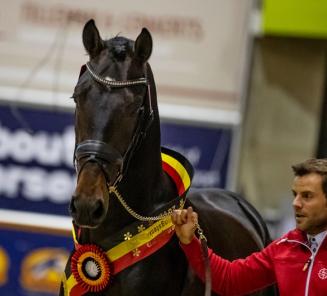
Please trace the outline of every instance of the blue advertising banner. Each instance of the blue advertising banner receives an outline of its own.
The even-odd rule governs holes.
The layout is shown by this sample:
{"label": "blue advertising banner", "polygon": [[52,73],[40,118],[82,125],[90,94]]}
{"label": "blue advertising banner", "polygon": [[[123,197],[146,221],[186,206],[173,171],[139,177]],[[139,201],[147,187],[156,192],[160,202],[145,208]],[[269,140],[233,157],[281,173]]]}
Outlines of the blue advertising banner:
{"label": "blue advertising banner", "polygon": [[181,153],[191,162],[195,170],[192,186],[195,187],[213,187],[226,188],[228,167],[230,156],[230,151],[232,136],[232,130],[227,128],[213,128],[181,124],[163,123],[161,124],[162,134],[162,144]]}
{"label": "blue advertising banner", "polygon": [[19,115],[28,125],[30,132],[23,127],[20,119],[18,121],[11,108],[7,106],[0,106],[0,208],[64,215],[68,214],[67,206],[74,188],[75,178],[72,158],[73,158],[74,139],[73,116],[72,112],[52,112],[38,109],[18,108]]}
{"label": "blue advertising banner", "polygon": [[[62,215],[68,215],[68,204],[76,182],[75,172],[73,166],[74,133],[72,112],[55,111],[19,107],[19,115],[29,126],[31,132],[27,131],[8,106],[0,106],[0,208],[5,209]],[[162,145],[177,150],[190,160],[195,169],[193,187],[220,187],[224,188],[226,184],[232,134],[231,129],[205,127],[163,122],[161,126],[162,132]]]}
{"label": "blue advertising banner", "polygon": [[0,227],[0,295],[5,296],[47,296],[58,295],[60,282],[63,270],[69,256],[69,252],[73,247],[72,237],[55,234],[38,233],[27,231],[8,229]]}

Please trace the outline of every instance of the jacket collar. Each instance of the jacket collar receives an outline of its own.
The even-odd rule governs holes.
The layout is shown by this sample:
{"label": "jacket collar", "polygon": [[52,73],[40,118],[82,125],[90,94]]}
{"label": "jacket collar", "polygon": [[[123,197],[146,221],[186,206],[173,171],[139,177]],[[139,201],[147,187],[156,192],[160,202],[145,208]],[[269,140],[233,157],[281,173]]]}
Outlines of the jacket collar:
{"label": "jacket collar", "polygon": [[[308,238],[307,233],[303,231],[298,229],[295,229],[290,231],[284,235],[278,240],[277,239],[277,244],[287,241],[295,241],[299,242],[303,244],[308,244]],[[327,240],[326,238],[327,236],[325,236],[321,244],[321,248],[327,249]]]}
{"label": "jacket collar", "polygon": [[307,241],[307,236],[305,232],[298,229],[294,229],[283,236],[284,239],[292,240],[296,240],[302,242],[302,243],[306,243]]}

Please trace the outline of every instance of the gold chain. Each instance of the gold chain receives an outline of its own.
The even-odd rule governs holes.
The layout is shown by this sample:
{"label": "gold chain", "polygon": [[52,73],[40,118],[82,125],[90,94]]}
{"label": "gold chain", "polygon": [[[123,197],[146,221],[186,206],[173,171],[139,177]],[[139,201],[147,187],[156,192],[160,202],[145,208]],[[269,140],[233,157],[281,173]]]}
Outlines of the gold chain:
{"label": "gold chain", "polygon": [[[116,196],[118,200],[128,213],[136,219],[140,221],[157,221],[167,217],[171,215],[169,212],[165,214],[160,214],[156,216],[143,216],[137,213],[130,207],[128,205],[124,199],[115,186],[109,186],[109,193],[114,193]],[[200,240],[204,240],[207,241],[207,239],[205,235],[204,234],[202,229],[198,223],[195,224],[195,229],[196,229],[199,236]],[[180,209],[184,207],[185,200],[183,204],[182,202]]]}
{"label": "gold chain", "polygon": [[116,196],[118,200],[128,213],[136,219],[140,221],[157,221],[167,217],[171,215],[171,213],[166,213],[160,214],[156,216],[143,216],[137,213],[130,207],[128,205],[124,199],[115,186],[109,186],[109,193],[114,193]]}
{"label": "gold chain", "polygon": [[207,241],[207,239],[205,235],[204,234],[202,229],[198,223],[197,224],[196,222],[195,227],[197,230],[197,232],[199,236],[200,240],[204,240]]}

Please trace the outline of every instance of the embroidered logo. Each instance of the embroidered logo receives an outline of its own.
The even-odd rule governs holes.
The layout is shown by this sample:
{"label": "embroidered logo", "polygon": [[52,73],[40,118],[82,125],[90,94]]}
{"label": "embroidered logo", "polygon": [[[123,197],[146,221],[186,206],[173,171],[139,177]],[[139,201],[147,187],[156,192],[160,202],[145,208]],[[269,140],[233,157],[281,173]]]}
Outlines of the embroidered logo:
{"label": "embroidered logo", "polygon": [[319,278],[323,280],[327,279],[327,268],[323,268],[319,270],[318,274]]}

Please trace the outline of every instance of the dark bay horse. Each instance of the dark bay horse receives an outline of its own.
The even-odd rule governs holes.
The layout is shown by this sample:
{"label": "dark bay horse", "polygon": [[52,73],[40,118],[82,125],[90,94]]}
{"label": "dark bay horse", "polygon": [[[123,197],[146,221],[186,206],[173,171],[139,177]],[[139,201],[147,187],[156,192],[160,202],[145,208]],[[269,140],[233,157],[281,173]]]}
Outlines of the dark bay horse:
{"label": "dark bay horse", "polygon": [[[76,144],[74,157],[78,174],[77,185],[70,204],[70,210],[73,217],[75,248],[68,261],[61,287],[60,295],[112,295],[118,296],[143,295],[168,295],[172,296],[189,295],[204,295],[204,286],[191,271],[178,244],[170,218],[171,211],[176,208],[192,205],[199,214],[199,222],[208,240],[208,245],[225,258],[232,259],[246,256],[264,247],[270,239],[265,224],[254,208],[242,198],[231,192],[219,189],[193,190],[187,193],[191,183],[192,169],[187,160],[177,152],[161,147],[160,138],[160,125],[156,94],[155,82],[148,61],[152,51],[152,38],[147,29],[143,29],[135,41],[119,36],[106,40],[102,40],[93,19],[85,24],[83,32],[83,42],[90,59],[82,69],[73,96],[76,104],[75,119]],[[267,290],[254,295],[271,295]]]}

